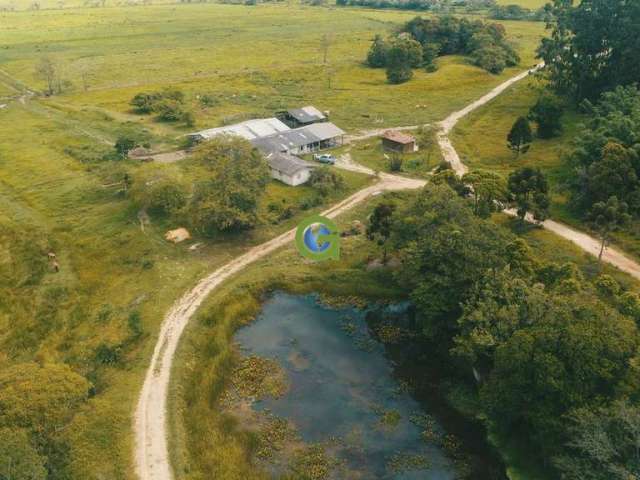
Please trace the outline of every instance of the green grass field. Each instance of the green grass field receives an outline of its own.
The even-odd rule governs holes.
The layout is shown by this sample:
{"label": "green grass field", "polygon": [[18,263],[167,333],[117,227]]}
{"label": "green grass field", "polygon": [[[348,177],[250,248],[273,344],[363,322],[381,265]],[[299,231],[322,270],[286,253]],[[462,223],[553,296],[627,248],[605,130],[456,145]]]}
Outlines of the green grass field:
{"label": "green grass field", "polygon": [[[159,135],[184,133],[187,129],[159,123],[132,113],[128,103],[135,93],[171,86],[184,89],[195,112],[198,129],[247,116],[271,115],[278,109],[308,104],[330,111],[332,119],[347,130],[434,121],[469,102],[514,73],[534,63],[534,50],[544,30],[541,23],[506,22],[507,29],[523,58],[522,65],[495,76],[474,67],[461,57],[442,58],[438,72],[430,74],[418,70],[413,81],[397,86],[388,86],[383,70],[368,69],[362,63],[374,34],[388,32],[395,26],[415,16],[413,12],[318,8],[269,4],[255,7],[209,4],[192,4],[82,10],[73,9],[32,12],[0,13],[0,21],[12,26],[0,33],[0,69],[38,90],[44,84],[34,76],[34,66],[44,54],[59,63],[64,77],[73,82],[73,90],[46,103],[77,113],[102,113],[118,121],[139,121]],[[199,107],[196,95],[213,95],[217,104],[207,108]],[[326,33],[332,39],[325,66],[321,49],[321,39]]]}
{"label": "green grass field", "polygon": [[548,0],[497,0],[498,5],[510,5],[514,4],[531,9],[536,9],[544,6],[545,4],[550,3]]}

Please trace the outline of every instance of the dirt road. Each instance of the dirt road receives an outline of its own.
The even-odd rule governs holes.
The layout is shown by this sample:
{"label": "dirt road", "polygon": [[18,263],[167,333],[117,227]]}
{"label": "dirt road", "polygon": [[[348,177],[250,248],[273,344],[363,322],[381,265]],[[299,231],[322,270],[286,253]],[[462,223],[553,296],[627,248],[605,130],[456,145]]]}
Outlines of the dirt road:
{"label": "dirt road", "polygon": [[[291,230],[273,239],[255,247],[215,271],[203,279],[190,291],[175,303],[163,321],[152,358],[139,399],[134,421],[135,440],[136,444],[135,457],[136,468],[139,478],[143,480],[169,480],[173,478],[169,460],[166,429],[167,415],[166,403],[172,362],[181,335],[188,322],[207,295],[221,283],[248,265],[268,255],[276,249],[293,243],[296,230]],[[373,195],[386,190],[398,190],[419,188],[424,185],[424,181],[383,174],[378,182],[355,193],[346,199],[321,214],[333,218],[357,205]]]}
{"label": "dirt road", "polygon": [[[474,110],[482,106],[499,95],[512,85],[544,66],[541,64],[512,78],[495,88],[487,94],[463,109],[453,113],[439,123],[440,129],[437,138],[444,160],[449,162],[456,174],[460,176],[464,175],[468,170],[459,157],[448,136],[459,120]],[[541,225],[546,229],[570,241],[585,251],[597,257],[600,250],[600,242],[587,234],[571,228],[561,223],[551,220],[545,220]],[[603,255],[603,260],[640,280],[640,264],[629,258],[619,251],[613,248],[607,248]],[[511,210],[505,210],[506,213],[512,216],[516,214]],[[528,221],[534,221],[530,217]]]}

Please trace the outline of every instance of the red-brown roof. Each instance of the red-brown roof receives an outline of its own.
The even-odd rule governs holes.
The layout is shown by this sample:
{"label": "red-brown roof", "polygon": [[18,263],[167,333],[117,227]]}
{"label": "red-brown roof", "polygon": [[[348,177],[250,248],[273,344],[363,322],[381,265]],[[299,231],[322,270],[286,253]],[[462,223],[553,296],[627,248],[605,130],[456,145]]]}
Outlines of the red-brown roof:
{"label": "red-brown roof", "polygon": [[396,143],[405,144],[415,143],[415,138],[412,136],[398,131],[394,131],[390,130],[385,132],[382,136],[383,138],[387,139]]}

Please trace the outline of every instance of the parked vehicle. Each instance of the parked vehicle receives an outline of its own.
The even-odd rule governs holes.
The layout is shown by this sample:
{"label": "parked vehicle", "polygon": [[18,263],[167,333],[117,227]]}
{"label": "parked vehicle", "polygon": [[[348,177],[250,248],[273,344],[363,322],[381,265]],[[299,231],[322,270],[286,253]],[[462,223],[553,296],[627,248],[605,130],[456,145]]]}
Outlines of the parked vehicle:
{"label": "parked vehicle", "polygon": [[330,165],[334,165],[336,161],[336,159],[333,155],[329,154],[315,154],[314,157],[315,160],[321,163]]}

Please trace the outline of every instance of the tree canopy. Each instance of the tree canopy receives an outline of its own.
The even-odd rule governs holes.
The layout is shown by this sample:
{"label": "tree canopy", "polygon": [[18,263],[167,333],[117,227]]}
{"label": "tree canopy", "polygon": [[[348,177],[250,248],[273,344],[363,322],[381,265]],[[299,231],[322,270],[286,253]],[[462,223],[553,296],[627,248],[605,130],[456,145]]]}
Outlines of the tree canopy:
{"label": "tree canopy", "polygon": [[581,128],[574,142],[574,147],[568,158],[569,164],[574,170],[575,174],[571,183],[572,201],[584,214],[589,211],[594,203],[606,201],[614,195],[629,206],[629,212],[636,217],[640,212],[640,93],[636,86],[618,87],[603,94],[597,103],[585,102],[584,107],[588,115],[588,120]]}
{"label": "tree canopy", "polygon": [[254,227],[258,220],[257,214],[259,203],[270,177],[268,166],[260,153],[247,141],[239,137],[224,135],[211,140],[198,146],[194,152],[195,159],[209,168],[210,177],[197,185],[189,208],[194,226],[204,234],[212,235],[218,232],[232,232]]}
{"label": "tree canopy", "polygon": [[601,93],[619,86],[631,85],[640,79],[640,63],[636,61],[640,56],[640,2],[625,0],[582,0],[576,4],[566,0],[554,0],[548,9],[549,17],[548,27],[551,31],[551,35],[543,40],[538,53],[545,61],[549,78],[558,93],[571,95],[575,100],[596,99]]}

